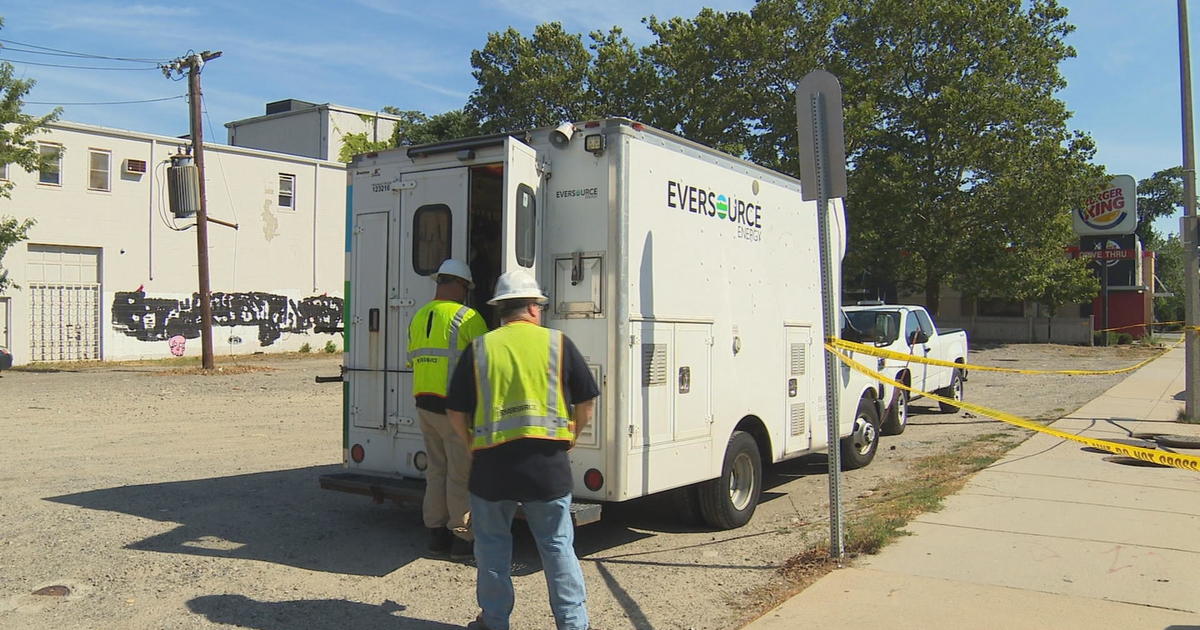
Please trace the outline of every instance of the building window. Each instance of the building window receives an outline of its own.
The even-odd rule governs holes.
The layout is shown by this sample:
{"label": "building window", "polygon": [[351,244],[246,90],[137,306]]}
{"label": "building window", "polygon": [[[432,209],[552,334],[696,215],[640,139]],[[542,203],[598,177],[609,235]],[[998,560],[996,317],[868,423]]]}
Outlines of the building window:
{"label": "building window", "polygon": [[413,244],[412,248],[413,258],[412,262],[414,271],[420,275],[427,276],[437,271],[443,261],[451,257],[451,236],[452,218],[450,208],[444,204],[432,204],[418,207],[413,219]]}
{"label": "building window", "polygon": [[283,208],[295,209],[294,189],[295,187],[295,175],[291,174],[279,173],[278,200],[278,205]]}
{"label": "building window", "polygon": [[63,149],[61,145],[45,144],[39,145],[39,152],[44,164],[39,171],[39,183],[51,185],[61,185],[61,175],[62,157]]}
{"label": "building window", "polygon": [[0,181],[9,181],[9,164],[5,163],[6,164],[0,164]]}
{"label": "building window", "polygon": [[89,173],[88,186],[89,190],[102,191],[110,191],[110,175],[111,153],[103,150],[89,150]]}

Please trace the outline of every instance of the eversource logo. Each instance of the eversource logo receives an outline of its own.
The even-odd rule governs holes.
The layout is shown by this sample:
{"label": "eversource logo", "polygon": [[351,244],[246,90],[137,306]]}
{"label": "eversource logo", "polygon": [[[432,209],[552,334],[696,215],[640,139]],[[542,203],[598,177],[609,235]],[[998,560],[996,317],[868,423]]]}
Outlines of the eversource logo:
{"label": "eversource logo", "polygon": [[598,197],[598,187],[591,187],[589,188],[583,188],[557,191],[555,194],[555,198],[562,199],[575,198],[580,197],[590,199],[594,199]]}
{"label": "eversource logo", "polygon": [[669,208],[684,210],[699,216],[704,216],[719,220],[725,220],[737,226],[737,237],[753,241],[761,240],[763,218],[761,205],[741,200],[734,197],[675,181],[667,180],[666,203]]}

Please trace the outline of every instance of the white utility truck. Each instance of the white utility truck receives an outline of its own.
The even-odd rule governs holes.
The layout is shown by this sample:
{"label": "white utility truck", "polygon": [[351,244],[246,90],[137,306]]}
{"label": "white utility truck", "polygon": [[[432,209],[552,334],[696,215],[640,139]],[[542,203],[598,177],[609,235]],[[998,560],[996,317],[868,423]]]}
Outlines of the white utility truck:
{"label": "white utility truck", "polygon": [[[600,502],[617,502],[674,489],[714,528],[734,528],[750,520],[763,488],[763,465],[827,449],[817,204],[802,201],[798,180],[627,119],[616,118],[390,150],[358,156],[350,165],[347,219],[346,351],[344,367],[344,472],[321,477],[322,487],[386,499],[419,498],[426,457],[405,360],[409,319],[435,293],[431,275],[447,257],[469,263],[477,286],[469,302],[496,326],[487,302],[498,274],[523,267],[534,273],[550,298],[543,323],[566,333],[583,353],[601,389],[594,418],[571,451],[577,524],[599,519]],[[846,368],[842,370],[840,433],[844,468],[868,465],[875,454],[881,408],[873,382]],[[829,214],[839,262],[846,248],[840,200]]]}
{"label": "white utility truck", "polygon": [[[968,342],[966,331],[960,329],[938,329],[924,307],[917,305],[898,305],[878,303],[861,303],[855,306],[843,307],[844,318],[841,338],[904,354],[960,364],[967,362]],[[875,365],[868,364],[884,375],[922,392],[929,392],[958,401],[962,401],[967,373],[965,367],[953,368],[890,358],[879,359]],[[901,434],[907,426],[909,400],[920,396],[881,382],[879,386],[879,398],[886,402],[881,428],[885,435]],[[939,401],[939,407],[946,412],[958,412],[958,406]]]}

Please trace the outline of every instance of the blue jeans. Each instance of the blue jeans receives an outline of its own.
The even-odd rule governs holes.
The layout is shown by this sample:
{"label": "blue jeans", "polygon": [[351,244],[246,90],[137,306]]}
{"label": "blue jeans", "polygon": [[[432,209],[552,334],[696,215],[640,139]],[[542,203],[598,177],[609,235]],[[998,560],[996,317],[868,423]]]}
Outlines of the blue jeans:
{"label": "blue jeans", "polygon": [[[581,568],[573,547],[574,530],[570,514],[571,494],[555,500],[521,502],[527,522],[534,536],[542,562],[549,593],[550,606],[559,630],[585,630],[590,626],[585,604],[586,594]],[[516,501],[487,501],[471,493],[470,498],[472,529],[475,537],[474,552],[477,565],[477,599],[482,612],[482,621],[491,630],[509,630],[509,620],[514,604],[514,593],[511,578],[512,537],[511,526],[518,505]]]}

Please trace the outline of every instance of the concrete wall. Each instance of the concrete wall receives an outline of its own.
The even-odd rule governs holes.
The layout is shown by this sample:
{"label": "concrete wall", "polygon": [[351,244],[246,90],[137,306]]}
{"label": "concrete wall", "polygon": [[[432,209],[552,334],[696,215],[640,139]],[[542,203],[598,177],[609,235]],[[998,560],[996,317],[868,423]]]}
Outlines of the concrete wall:
{"label": "concrete wall", "polygon": [[[36,219],[28,240],[12,247],[1,262],[17,285],[27,285],[29,278],[42,273],[41,251],[49,247],[88,248],[99,253],[100,315],[100,359],[155,358],[200,353],[198,310],[194,297],[198,282],[194,219],[175,219],[170,213],[165,190],[167,157],[178,152],[184,140],[72,123],[56,123],[37,140],[62,144],[64,151],[61,186],[38,184],[38,174],[10,168],[15,188],[10,199],[0,199],[0,215]],[[210,284],[214,295],[214,341],[217,354],[296,350],[305,342],[318,349],[331,340],[341,349],[341,334],[316,334],[317,327],[340,326],[344,268],[345,169],[343,164],[206,143],[207,196],[209,217],[240,224],[237,230],[209,223]],[[11,344],[17,364],[29,362],[33,326],[48,319],[31,311],[32,292],[29,288],[8,290]],[[111,188],[108,192],[88,190],[89,148],[111,151]],[[279,174],[295,175],[294,209],[278,205]],[[146,174],[121,174],[127,157],[147,161]]]}
{"label": "concrete wall", "polygon": [[1017,342],[1092,345],[1092,318],[1060,316],[1052,318],[1040,317],[976,317],[939,317],[936,322],[939,328],[961,328],[967,330],[969,341],[974,342]]}
{"label": "concrete wall", "polygon": [[253,148],[304,156],[331,161],[337,161],[346,134],[365,133],[370,140],[385,140],[390,138],[395,128],[397,119],[387,114],[327,104],[323,104],[226,123],[229,145]]}
{"label": "concrete wall", "polygon": [[297,111],[271,115],[232,123],[228,127],[228,143],[234,146],[258,149],[325,160],[336,159],[336,150],[331,159],[324,138],[324,112],[316,107]]}

